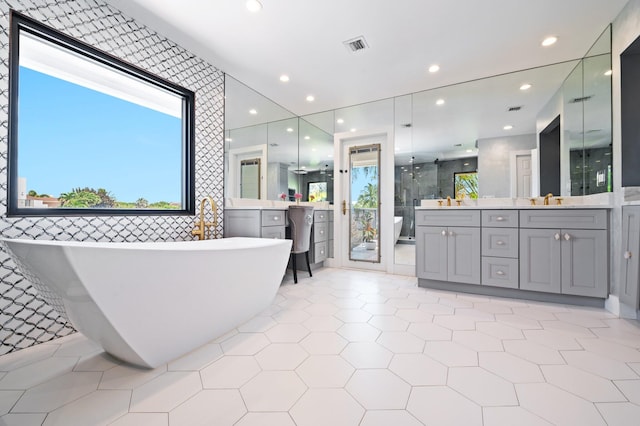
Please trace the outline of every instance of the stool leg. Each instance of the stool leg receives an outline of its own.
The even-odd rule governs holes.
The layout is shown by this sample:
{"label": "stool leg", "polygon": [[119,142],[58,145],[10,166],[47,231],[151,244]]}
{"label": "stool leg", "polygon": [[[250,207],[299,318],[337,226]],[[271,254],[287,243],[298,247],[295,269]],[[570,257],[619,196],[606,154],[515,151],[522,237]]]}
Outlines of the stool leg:
{"label": "stool leg", "polygon": [[291,255],[292,259],[292,264],[294,280],[294,284],[298,283],[297,278],[297,273],[296,258],[296,254],[292,253]]}
{"label": "stool leg", "polygon": [[308,271],[311,278],[312,276],[309,260],[309,251],[305,252],[305,255]]}

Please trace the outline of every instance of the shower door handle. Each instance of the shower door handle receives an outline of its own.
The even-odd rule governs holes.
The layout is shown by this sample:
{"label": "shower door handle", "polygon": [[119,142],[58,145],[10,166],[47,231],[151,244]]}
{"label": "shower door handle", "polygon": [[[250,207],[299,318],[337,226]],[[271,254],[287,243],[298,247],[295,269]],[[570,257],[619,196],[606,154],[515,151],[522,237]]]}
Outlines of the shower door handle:
{"label": "shower door handle", "polygon": [[346,215],[347,208],[346,207],[346,200],[343,200],[342,203],[342,211],[343,215]]}

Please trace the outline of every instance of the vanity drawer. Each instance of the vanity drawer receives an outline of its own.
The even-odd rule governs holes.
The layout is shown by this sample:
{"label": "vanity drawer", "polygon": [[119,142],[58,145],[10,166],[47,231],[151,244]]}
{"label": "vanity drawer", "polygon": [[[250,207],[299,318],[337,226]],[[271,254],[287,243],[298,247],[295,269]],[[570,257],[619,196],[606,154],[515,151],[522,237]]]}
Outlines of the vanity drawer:
{"label": "vanity drawer", "polygon": [[445,226],[478,227],[480,226],[480,210],[464,210],[444,209],[442,210],[416,210],[415,213],[417,226]]}
{"label": "vanity drawer", "polygon": [[323,242],[319,242],[315,243],[314,248],[314,252],[313,259],[312,263],[318,263],[324,261],[327,257],[327,242],[325,241]]}
{"label": "vanity drawer", "polygon": [[482,210],[482,226],[498,227],[517,228],[518,226],[518,210]]}
{"label": "vanity drawer", "polygon": [[323,222],[327,222],[329,217],[329,212],[325,210],[314,210],[314,223]]}
{"label": "vanity drawer", "polygon": [[481,284],[484,285],[511,288],[519,288],[519,281],[518,259],[491,257],[484,256],[482,259],[482,277]]}
{"label": "vanity drawer", "polygon": [[321,222],[319,223],[314,223],[313,228],[313,241],[317,243],[318,242],[322,242],[327,240],[328,238],[328,224],[325,222]]}
{"label": "vanity drawer", "polygon": [[268,226],[285,225],[285,210],[264,210],[261,212],[262,216],[261,215],[262,222],[262,226]]}
{"label": "vanity drawer", "polygon": [[517,258],[518,256],[519,239],[518,228],[492,228],[482,227],[482,255],[487,256],[502,257]]}
{"label": "vanity drawer", "polygon": [[262,227],[261,233],[261,237],[264,238],[281,239],[285,239],[285,226],[283,225],[281,226],[272,226]]}
{"label": "vanity drawer", "polygon": [[608,212],[604,209],[596,209],[586,210],[571,209],[561,210],[561,208],[555,208],[541,211],[533,210],[520,210],[520,228],[532,228],[555,229],[561,228],[580,229],[607,229],[608,221]]}

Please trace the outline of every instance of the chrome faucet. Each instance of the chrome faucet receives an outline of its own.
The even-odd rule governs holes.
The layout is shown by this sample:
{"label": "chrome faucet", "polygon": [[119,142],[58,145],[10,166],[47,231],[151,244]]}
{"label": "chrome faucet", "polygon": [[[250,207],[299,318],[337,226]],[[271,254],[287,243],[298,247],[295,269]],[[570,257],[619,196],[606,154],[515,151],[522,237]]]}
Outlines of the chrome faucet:
{"label": "chrome faucet", "polygon": [[553,195],[552,193],[548,193],[544,198],[543,204],[545,205],[549,205],[549,199],[553,197]]}
{"label": "chrome faucet", "polygon": [[[203,240],[211,237],[211,227],[213,227],[213,231],[214,239],[217,238],[217,209],[216,204],[212,197],[207,196],[201,200],[200,205],[200,212],[199,221],[197,222],[195,227],[192,231],[192,235],[197,236],[199,240]],[[207,200],[211,207],[213,218],[213,222],[206,222],[204,208]]]}

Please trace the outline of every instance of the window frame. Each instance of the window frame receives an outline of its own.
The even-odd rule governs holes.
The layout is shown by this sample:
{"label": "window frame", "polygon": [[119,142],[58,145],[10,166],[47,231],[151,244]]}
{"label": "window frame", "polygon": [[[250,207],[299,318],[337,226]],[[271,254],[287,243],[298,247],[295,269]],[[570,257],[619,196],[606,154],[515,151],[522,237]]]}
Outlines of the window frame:
{"label": "window frame", "polygon": [[[195,214],[195,93],[187,89],[81,41],[43,24],[12,9],[10,14],[9,79],[8,140],[7,171],[7,217],[38,216],[146,216],[191,215]],[[180,209],[90,208],[67,208],[63,207],[47,208],[18,207],[18,154],[19,150],[18,129],[19,53],[19,37],[22,30],[39,38],[97,62],[107,67],[126,74],[181,97],[182,101],[182,195],[182,205]]]}

